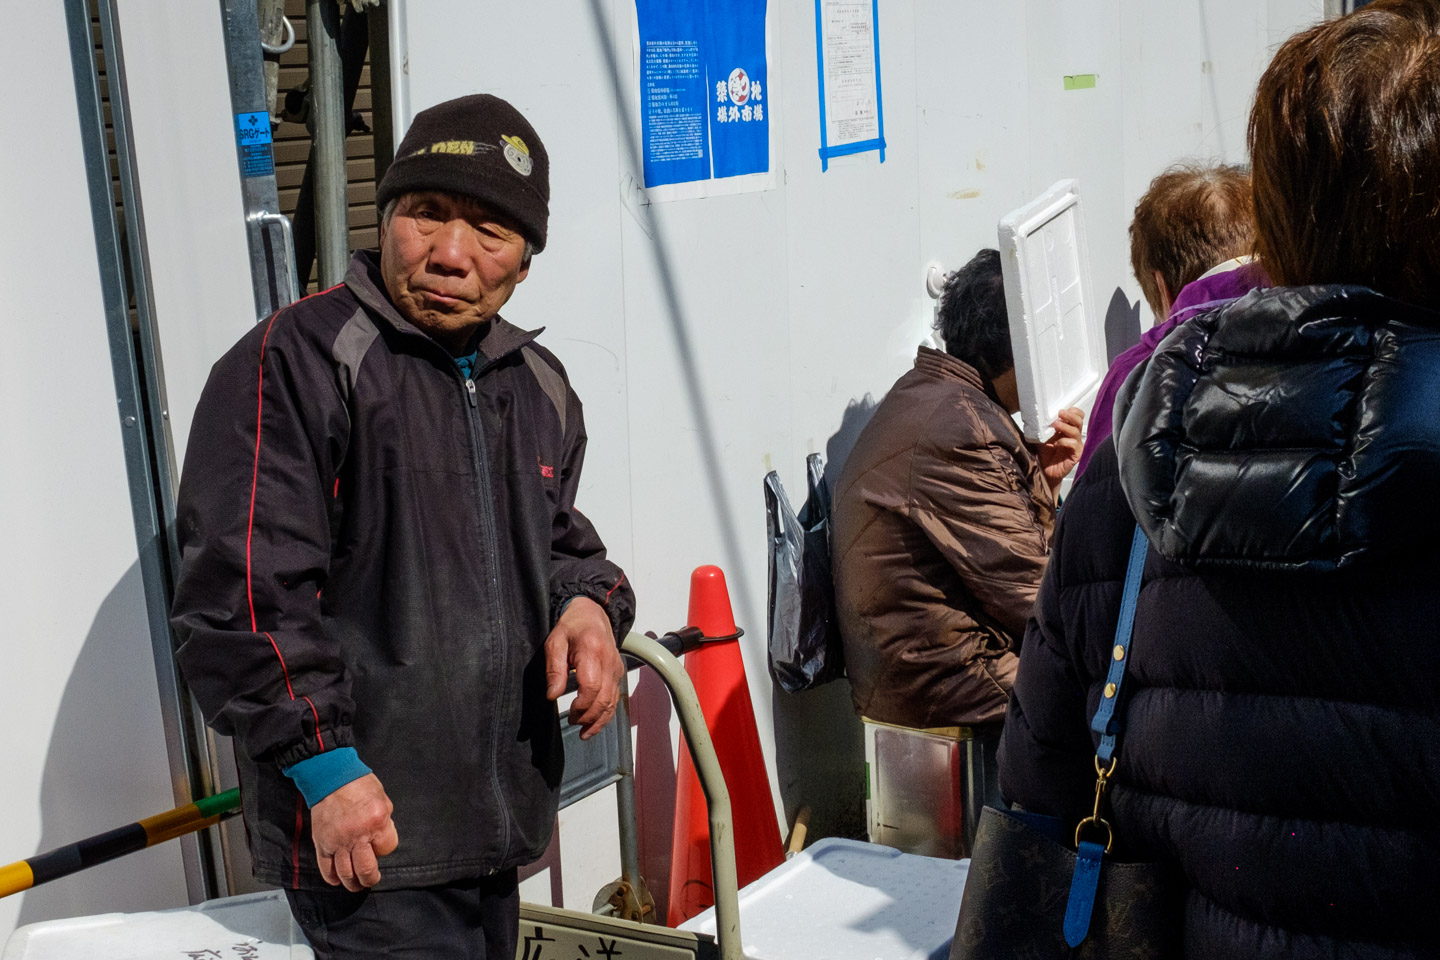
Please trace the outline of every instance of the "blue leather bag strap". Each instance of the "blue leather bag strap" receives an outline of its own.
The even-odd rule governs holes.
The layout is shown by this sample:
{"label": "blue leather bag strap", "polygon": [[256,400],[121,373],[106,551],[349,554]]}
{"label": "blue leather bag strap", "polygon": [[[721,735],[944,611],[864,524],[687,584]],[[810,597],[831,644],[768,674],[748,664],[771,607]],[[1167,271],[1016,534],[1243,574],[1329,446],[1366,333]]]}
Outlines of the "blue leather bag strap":
{"label": "blue leather bag strap", "polygon": [[[1102,736],[1097,751],[1096,768],[1099,775],[1094,813],[1077,828],[1077,859],[1071,882],[1063,924],[1064,941],[1072,948],[1078,948],[1087,936],[1097,895],[1103,858],[1113,837],[1112,828],[1100,818],[1101,803],[1116,750],[1121,726],[1120,693],[1129,659],[1134,620],[1145,560],[1149,544],[1141,528],[1137,525],[1132,540],[1111,659],[1100,705],[1092,721],[1091,728]],[[1102,824],[1110,837],[1105,845],[1080,839],[1080,833],[1088,822]]]}
{"label": "blue leather bag strap", "polygon": [[1103,763],[1109,764],[1116,752],[1122,720],[1118,709],[1129,659],[1134,620],[1148,543],[1142,530],[1137,524],[1133,536],[1122,596],[1121,606],[1109,668],[1099,707],[1092,720],[1091,729],[1102,735],[1096,754]]}
{"label": "blue leather bag strap", "polygon": [[1063,933],[1067,944],[1072,948],[1078,948],[1087,936],[1096,898],[1105,848],[1100,844],[1089,841],[1081,841],[1077,847],[1077,858],[1063,922]]}

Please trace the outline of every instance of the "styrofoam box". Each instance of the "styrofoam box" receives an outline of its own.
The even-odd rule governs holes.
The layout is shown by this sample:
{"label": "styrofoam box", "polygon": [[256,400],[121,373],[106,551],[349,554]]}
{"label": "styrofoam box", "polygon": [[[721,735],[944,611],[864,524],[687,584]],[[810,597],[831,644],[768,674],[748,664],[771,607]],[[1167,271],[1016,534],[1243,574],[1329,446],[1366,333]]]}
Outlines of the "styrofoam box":
{"label": "styrofoam box", "polygon": [[[906,855],[893,848],[847,839],[826,837],[740,891],[740,928],[743,951],[748,960],[947,960],[970,862]],[[715,936],[716,924],[713,907],[681,925],[681,929]]]}
{"label": "styrofoam box", "polygon": [[10,936],[1,960],[154,960],[313,960],[314,953],[293,920],[283,892],[270,891],[208,901],[197,906],[160,911],[127,914],[117,913],[37,923],[21,927]]}
{"label": "styrofoam box", "polygon": [[1051,425],[1062,408],[1089,404],[1107,368],[1104,334],[1104,316],[1093,296],[1078,180],[1059,180],[1035,200],[999,220],[998,234],[1023,433],[1031,441],[1044,441],[1052,434]]}

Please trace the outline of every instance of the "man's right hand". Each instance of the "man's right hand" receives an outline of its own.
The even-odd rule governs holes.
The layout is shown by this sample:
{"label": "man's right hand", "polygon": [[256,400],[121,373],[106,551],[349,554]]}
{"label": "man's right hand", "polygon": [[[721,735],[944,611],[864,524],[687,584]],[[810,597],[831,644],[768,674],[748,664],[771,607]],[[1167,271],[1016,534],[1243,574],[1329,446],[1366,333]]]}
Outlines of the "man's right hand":
{"label": "man's right hand", "polygon": [[1078,408],[1070,407],[1061,410],[1056,420],[1052,423],[1053,435],[1036,449],[1037,458],[1052,492],[1058,491],[1063,480],[1077,465],[1083,449],[1082,429],[1084,421],[1084,412]]}
{"label": "man's right hand", "polygon": [[331,885],[342,885],[351,893],[375,886],[381,877],[377,858],[391,853],[398,847],[398,835],[392,819],[393,806],[378,778],[372,773],[351,782],[327,796],[311,809],[312,834],[322,878]]}

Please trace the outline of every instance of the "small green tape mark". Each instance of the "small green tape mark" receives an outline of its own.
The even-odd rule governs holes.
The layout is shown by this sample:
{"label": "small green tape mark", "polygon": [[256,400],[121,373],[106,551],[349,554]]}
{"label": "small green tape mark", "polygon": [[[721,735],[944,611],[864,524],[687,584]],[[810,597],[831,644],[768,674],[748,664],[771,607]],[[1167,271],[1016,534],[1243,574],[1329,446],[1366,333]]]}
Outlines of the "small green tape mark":
{"label": "small green tape mark", "polygon": [[866,801],[871,800],[870,779],[870,765],[868,761],[865,764],[864,777],[865,775],[865,797]]}
{"label": "small green tape mark", "polygon": [[195,804],[204,819],[220,815],[236,808],[240,805],[240,799],[238,787],[217,795],[196,800]]}
{"label": "small green tape mark", "polygon": [[1095,88],[1097,84],[1098,74],[1080,74],[1078,75],[1064,75],[1063,80],[1064,90],[1068,91]]}

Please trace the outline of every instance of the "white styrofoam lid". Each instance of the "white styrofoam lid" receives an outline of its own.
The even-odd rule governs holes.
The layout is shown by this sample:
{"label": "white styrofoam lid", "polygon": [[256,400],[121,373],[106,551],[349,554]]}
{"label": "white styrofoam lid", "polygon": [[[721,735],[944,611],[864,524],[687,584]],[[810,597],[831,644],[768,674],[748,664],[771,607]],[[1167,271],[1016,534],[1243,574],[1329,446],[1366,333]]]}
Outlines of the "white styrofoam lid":
{"label": "white styrofoam lid", "polygon": [[[751,960],[947,960],[970,862],[906,855],[890,847],[839,838],[826,837],[740,891],[740,928],[743,952]],[[684,923],[680,929],[715,935],[716,924],[713,907]]]}
{"label": "white styrofoam lid", "polygon": [[284,894],[276,890],[209,901],[193,907],[129,914],[117,913],[36,923],[19,928],[8,939],[1,960],[154,960],[313,960],[314,953],[294,923]]}
{"label": "white styrofoam lid", "polygon": [[1024,436],[1035,441],[1049,439],[1051,424],[1063,407],[1081,406],[1096,389],[1106,370],[1103,311],[1093,298],[1078,181],[1066,179],[1055,184],[1030,203],[1000,219],[998,236]]}

